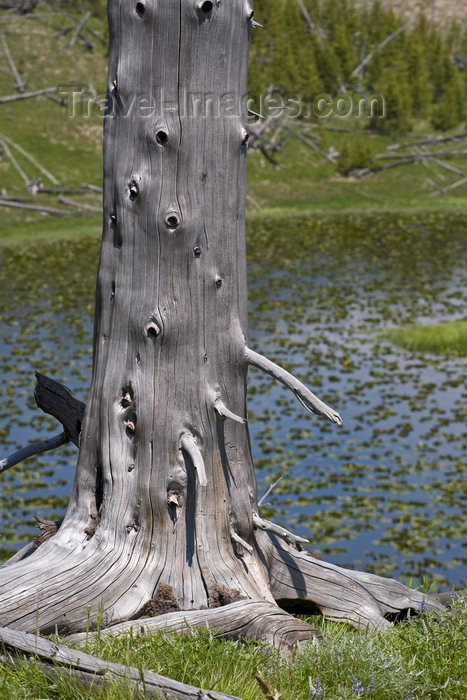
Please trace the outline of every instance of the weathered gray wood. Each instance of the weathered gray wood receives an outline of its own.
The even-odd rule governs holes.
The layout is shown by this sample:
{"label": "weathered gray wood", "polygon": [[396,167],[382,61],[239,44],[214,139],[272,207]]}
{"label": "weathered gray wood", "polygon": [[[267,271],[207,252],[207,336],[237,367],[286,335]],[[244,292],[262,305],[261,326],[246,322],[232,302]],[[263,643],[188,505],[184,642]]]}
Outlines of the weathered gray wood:
{"label": "weathered gray wood", "polygon": [[[289,615],[274,604],[264,601],[246,600],[232,603],[217,609],[167,613],[150,618],[146,617],[133,621],[124,622],[98,631],[100,636],[114,635],[132,630],[134,634],[153,634],[161,631],[183,633],[188,632],[194,627],[208,627],[216,632],[218,636],[231,639],[261,639],[274,648],[286,647],[291,648],[312,637],[321,638],[321,633],[310,624]],[[68,640],[80,643],[85,642],[87,637],[95,633],[89,632],[70,635]]]}
{"label": "weathered gray wood", "polygon": [[272,533],[276,535],[299,550],[301,550],[300,543],[307,543],[310,541],[305,538],[296,535],[290,532],[286,529],[262,518],[261,518],[259,514],[254,512],[253,515],[253,521],[256,528]]}
{"label": "weathered gray wood", "polygon": [[467,131],[464,131],[451,135],[440,137],[428,137],[421,140],[404,144],[392,144],[386,148],[389,151],[399,150],[429,145],[430,146],[448,142],[462,140],[467,138]]}
{"label": "weathered gray wood", "polygon": [[[56,195],[71,194],[77,195],[82,194],[87,194],[87,190],[84,188],[76,188],[54,187],[45,187],[40,181],[36,181],[29,189],[34,195],[39,194],[58,194]],[[77,203],[73,202],[73,206],[81,206]]]}
{"label": "weathered gray wood", "polygon": [[303,1],[304,0],[296,0],[299,6],[305,20],[308,24],[312,32],[317,32],[321,35],[322,33],[322,28],[317,28],[310,15]]}
{"label": "weathered gray wood", "polygon": [[81,32],[85,25],[91,17],[91,11],[87,11],[83,17],[77,25],[74,31],[70,40],[66,46],[66,50],[71,50]]}
{"label": "weathered gray wood", "polygon": [[444,169],[459,175],[462,176],[467,176],[467,173],[466,173],[458,168],[449,163],[447,163],[437,158],[433,158],[432,161]]}
{"label": "weathered gray wood", "polygon": [[74,398],[68,388],[55,380],[36,371],[36,384],[34,396],[37,404],[43,411],[55,417],[61,422],[70,441],[79,447],[79,438],[86,404]]}
{"label": "weathered gray wood", "polygon": [[[242,0],[227,4],[182,2],[132,5],[117,0],[110,2],[109,113],[105,121],[104,225],[96,308],[93,379],[82,428],[79,459],[69,509],[57,534],[30,556],[0,572],[0,618],[18,629],[79,629],[101,609],[108,622],[132,617],[152,598],[161,584],[170,587],[181,610],[206,607],[218,588],[247,598],[273,601],[267,582],[267,573],[254,544],[252,506],[256,501],[256,486],[246,423],[234,421],[228,415],[246,416],[245,396],[247,315],[245,235],[246,83],[251,7]],[[5,581],[19,571],[21,581],[13,596]],[[138,102],[129,119],[124,108],[135,98]],[[154,100],[154,110],[148,115],[145,99]]]}
{"label": "weathered gray wood", "polygon": [[[28,548],[0,570],[0,622],[21,631],[78,631],[102,618],[104,626],[168,609],[205,624],[209,608],[217,608],[208,618],[214,624],[227,617],[229,627],[280,646],[315,635],[315,631],[280,611],[274,600],[314,607],[333,619],[348,619],[363,627],[387,626],[383,615],[417,603],[421,595],[391,581],[338,569],[286,544],[285,539],[299,547],[300,539],[260,518],[247,422],[246,385],[248,365],[254,365],[288,386],[307,409],[340,425],[342,419],[291,374],[248,348],[245,235],[246,84],[248,39],[252,23],[252,7],[247,0],[220,2],[184,0],[137,3],[109,0],[110,37],[108,103],[104,137],[104,221],[97,289],[92,383],[85,410],[61,385],[38,374],[37,405],[58,418],[80,451],[69,507],[59,530],[32,553]],[[221,606],[241,600],[235,613]]]}
{"label": "weathered gray wood", "polygon": [[0,139],[0,145],[13,166],[17,171],[24,181],[26,186],[30,183],[30,179],[23,169],[19,164],[9,148],[6,142]]}
{"label": "weathered gray wood", "polygon": [[0,134],[0,139],[7,142],[11,146],[17,150],[24,157],[32,164],[55,185],[59,185],[59,181],[26,150],[22,148],[19,144],[3,134]]}
{"label": "weathered gray wood", "polygon": [[407,158],[399,161],[381,166],[377,166],[364,168],[359,168],[353,169],[349,171],[348,176],[353,177],[360,179],[370,174],[374,174],[397,167],[405,165],[414,164],[415,160],[411,158]]}
{"label": "weathered gray wood", "polygon": [[292,391],[303,406],[312,413],[326,417],[330,421],[339,425],[342,424],[342,419],[336,411],[329,407],[311,392],[303,383],[298,380],[290,373],[279,366],[275,363],[249,348],[245,348],[245,353],[248,363],[257,368],[262,370],[286,386]]}
{"label": "weathered gray wood", "polygon": [[0,39],[4,53],[6,57],[10,67],[13,76],[16,82],[15,86],[19,93],[24,93],[25,89],[24,83],[17,69],[13,59],[4,33],[0,31]]}
{"label": "weathered gray wood", "polygon": [[77,202],[67,197],[62,194],[60,194],[58,198],[58,202],[67,206],[71,206],[83,211],[93,211],[95,212],[100,211],[100,207],[82,202]]}
{"label": "weathered gray wood", "polygon": [[81,185],[83,189],[88,190],[93,192],[102,193],[102,188],[98,186],[92,184],[86,183],[82,183],[82,185]]}
{"label": "weathered gray wood", "polygon": [[441,604],[422,593],[408,588],[395,580],[382,577],[373,574],[345,569],[316,558],[307,551],[299,551],[277,538],[274,534],[258,531],[257,541],[268,564],[271,589],[278,604],[288,610],[304,610],[308,609],[321,612],[328,619],[346,621],[361,629],[386,629],[391,623],[384,617],[408,609],[418,610],[423,602],[429,609],[444,609]]}
{"label": "weathered gray wood", "polygon": [[113,681],[124,681],[126,685],[145,691],[148,695],[153,696],[184,699],[189,698],[197,699],[201,697],[216,700],[239,700],[236,696],[228,695],[217,691],[205,690],[173,680],[151,671],[138,669],[133,667],[106,661],[99,658],[43,638],[39,636],[3,627],[0,630],[0,643],[6,651],[11,650],[16,654],[20,652],[45,662],[44,669],[49,674],[52,670],[50,664],[54,665],[55,671],[62,668],[64,673],[69,673],[80,681],[91,681],[93,676],[103,685]]}
{"label": "weathered gray wood", "polygon": [[56,448],[68,442],[68,437],[65,432],[42,441],[32,443],[22,448],[11,455],[1,460],[0,461],[0,473],[4,472],[24,460],[30,457]]}
{"label": "weathered gray wood", "polygon": [[348,79],[350,81],[360,73],[363,72],[362,71],[371,60],[377,51],[382,49],[413,24],[414,20],[412,19],[405,24],[400,27],[395,31],[388,36],[377,46],[375,50],[366,55],[363,59],[350,75]]}
{"label": "weathered gray wood", "polygon": [[421,161],[433,158],[463,156],[467,155],[467,149],[461,149],[459,150],[429,151],[424,151],[404,154],[396,153],[387,153],[374,155],[376,159],[385,160],[400,160],[404,161],[410,159],[414,162]]}
{"label": "weathered gray wood", "polygon": [[465,176],[454,183],[450,184],[450,185],[443,188],[440,188],[435,191],[430,193],[427,197],[432,197],[439,196],[466,184],[467,184],[467,176]]}
{"label": "weathered gray wood", "polygon": [[36,548],[33,541],[32,541],[26,545],[19,550],[11,557],[7,561],[2,564],[3,567],[9,566],[22,560],[26,558],[36,550]]}
{"label": "weathered gray wood", "polygon": [[270,485],[266,491],[261,497],[258,502],[258,506],[260,507],[265,503],[267,498],[271,494],[274,489],[283,479],[285,475],[284,473],[281,473],[277,480]]}
{"label": "weathered gray wood", "polygon": [[28,99],[47,94],[58,92],[62,88],[58,87],[50,87],[39,90],[17,94],[12,95],[0,96],[0,104],[2,104],[19,100]]}
{"label": "weathered gray wood", "polygon": [[69,216],[70,212],[66,210],[49,207],[28,204],[15,201],[0,199],[0,206],[23,209],[25,210],[36,211],[43,213],[49,214],[55,216]]}
{"label": "weathered gray wood", "polygon": [[380,172],[397,167],[412,164],[418,162],[423,162],[427,160],[431,160],[446,169],[463,175],[462,171],[440,160],[438,156],[451,156],[466,155],[467,151],[431,151],[405,154],[399,153],[376,154],[375,159],[393,160],[394,162],[383,165],[351,170],[348,174],[353,177],[362,178],[369,174]]}

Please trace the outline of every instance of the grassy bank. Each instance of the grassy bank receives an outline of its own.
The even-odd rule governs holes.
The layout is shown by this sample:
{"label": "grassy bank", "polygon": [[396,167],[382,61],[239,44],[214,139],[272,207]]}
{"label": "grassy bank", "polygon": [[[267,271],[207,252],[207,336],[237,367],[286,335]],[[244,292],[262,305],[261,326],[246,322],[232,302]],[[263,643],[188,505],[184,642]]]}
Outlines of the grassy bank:
{"label": "grassy bank", "polygon": [[[183,682],[236,695],[244,700],[260,700],[265,697],[287,700],[310,700],[316,698],[331,700],[345,700],[360,697],[376,700],[463,700],[467,693],[467,669],[465,665],[467,650],[467,599],[457,598],[453,603],[453,610],[441,613],[422,613],[408,621],[400,623],[384,635],[359,633],[346,626],[325,622],[320,618],[313,618],[312,622],[321,628],[325,640],[318,643],[310,642],[292,657],[283,658],[260,645],[218,640],[210,630],[194,630],[187,636],[162,635],[147,637],[130,634],[88,642],[84,650],[109,660],[143,669],[150,669]],[[97,687],[84,689],[70,680],[65,671],[59,680],[48,680],[33,660],[16,670],[4,666],[0,671],[0,689],[2,696],[15,700],[22,698],[46,698],[50,700],[77,700],[88,698],[103,700],[138,700],[146,695],[119,684],[103,691]]]}
{"label": "grassy bank", "polygon": [[[427,197],[428,189],[425,166],[420,164],[393,170],[361,180],[339,176],[331,164],[323,164],[303,145],[291,138],[282,152],[276,155],[274,164],[267,160],[260,152],[252,151],[248,159],[248,188],[247,211],[248,220],[253,223],[265,217],[278,219],[309,218],[338,215],[348,215],[350,222],[353,217],[363,215],[393,214],[395,218],[400,219],[426,214],[427,218],[446,214],[463,215],[467,202],[462,188],[455,189],[451,196]],[[99,211],[60,217],[1,207],[0,245],[49,239],[66,238],[100,234],[102,218]],[[93,152],[93,178],[90,171],[75,174],[74,179],[84,181],[86,174],[93,185],[101,186],[101,143]],[[36,195],[33,204],[60,207],[55,195]],[[85,203],[100,209],[101,194],[86,195]],[[68,186],[75,186],[71,179],[62,181]],[[16,197],[25,193],[17,189]],[[82,149],[88,148],[89,144],[83,142]]]}
{"label": "grassy bank", "polygon": [[422,352],[446,355],[465,355],[467,352],[467,322],[463,321],[454,321],[434,324],[429,324],[421,326],[412,325],[405,327],[385,330],[384,337],[398,346],[413,352]]}
{"label": "grassy bank", "polygon": [[[85,183],[95,188],[102,186],[102,154],[103,114],[91,94],[104,97],[107,71],[107,31],[103,6],[85,24],[93,48],[86,48],[78,40],[70,47],[70,35],[78,18],[71,13],[48,13],[34,22],[0,9],[0,24],[15,64],[28,90],[58,86],[57,94],[2,104],[0,135],[13,155],[13,161],[4,147],[0,164],[0,183],[3,193],[33,205],[66,210],[70,216],[58,218],[30,210],[0,207],[0,244],[93,235],[100,232],[101,195],[97,192],[72,194]],[[308,139],[316,148],[307,147],[297,132],[298,120],[290,118],[281,137],[282,149],[278,152],[263,152],[251,148],[247,162],[248,182],[247,210],[252,217],[300,214],[308,217],[337,212],[392,212],[400,216],[413,212],[464,211],[467,200],[467,184],[458,185],[462,173],[467,171],[467,160],[462,141],[436,145],[435,150],[456,149],[461,154],[452,159],[447,156],[443,165],[428,161],[404,165],[358,179],[345,176],[342,158],[331,162],[325,155],[340,153],[354,167],[386,164],[387,160],[375,160],[375,154],[391,154],[386,150],[396,141],[402,148],[398,153],[419,152],[418,141],[432,134],[433,127],[426,121],[414,121],[408,135],[370,132],[371,119],[366,116],[333,117],[309,121]],[[55,187],[54,180],[71,192],[64,195],[74,203],[65,204],[57,192],[35,193],[25,187],[25,179],[36,186],[40,180],[45,187]],[[2,95],[16,93],[15,81],[5,60],[5,78],[1,88]],[[16,148],[16,144],[35,160],[36,165]],[[38,167],[37,162],[52,176],[53,181]],[[463,124],[453,130],[462,132]]]}

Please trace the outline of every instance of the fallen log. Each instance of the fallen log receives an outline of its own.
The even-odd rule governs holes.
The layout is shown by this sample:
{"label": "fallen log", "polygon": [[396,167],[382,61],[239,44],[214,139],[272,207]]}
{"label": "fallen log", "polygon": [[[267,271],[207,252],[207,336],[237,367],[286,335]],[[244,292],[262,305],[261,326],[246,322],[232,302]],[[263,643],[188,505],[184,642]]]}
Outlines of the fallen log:
{"label": "fallen log", "polygon": [[433,192],[428,195],[430,198],[441,195],[458,188],[467,183],[467,176],[464,177],[448,186],[439,189]]}
{"label": "fallen log", "polygon": [[25,93],[25,85],[18,71],[14,62],[5,36],[3,32],[0,35],[0,39],[4,53],[9,65],[14,79],[16,83],[15,86],[19,93]]}
{"label": "fallen log", "polygon": [[81,20],[76,27],[69,42],[66,47],[67,50],[71,50],[81,32],[91,16],[91,12],[87,11],[83,18]]}
{"label": "fallen log", "polygon": [[50,87],[30,92],[26,92],[19,94],[0,96],[0,104],[3,104],[19,100],[34,98],[35,97],[52,93],[57,92],[62,88],[59,87]]}
{"label": "fallen log", "polygon": [[429,146],[449,142],[460,140],[467,138],[467,131],[464,131],[453,135],[445,136],[437,138],[428,138],[418,141],[406,144],[393,144],[388,146],[387,150],[390,151],[429,145]]}
{"label": "fallen log", "polygon": [[58,186],[59,182],[56,178],[29,153],[24,149],[17,143],[10,138],[2,134],[0,135],[0,139],[8,144],[14,148],[33,165],[46,177],[54,184]]}
{"label": "fallen log", "polygon": [[433,159],[433,163],[434,162],[441,167],[460,176],[467,176],[466,172],[457,168],[451,164],[443,161],[436,158],[437,159]]}
{"label": "fallen log", "polygon": [[0,139],[0,145],[13,166],[22,178],[26,186],[30,183],[30,179],[23,169],[21,167],[12,153],[5,141]]}
{"label": "fallen log", "polygon": [[404,154],[392,153],[378,154],[374,157],[377,159],[407,159],[409,158],[415,161],[441,157],[448,157],[467,156],[467,149],[462,150],[453,150],[430,152],[424,152]]}
{"label": "fallen log", "polygon": [[[414,163],[431,161],[450,171],[463,176],[464,172],[438,159],[437,155],[441,155],[441,151],[437,153],[431,153],[409,154],[405,155],[394,154],[392,157],[395,162],[380,166],[375,166],[364,168],[359,168],[349,171],[348,176],[360,179],[370,174],[374,174],[400,166],[409,165]],[[374,157],[379,159],[388,158],[392,158],[388,154],[379,154]],[[461,152],[449,152],[449,154],[454,154],[463,155]],[[467,151],[464,153],[467,155]]]}
{"label": "fallen log", "polygon": [[36,211],[54,216],[69,216],[72,212],[62,209],[58,209],[47,207],[22,203],[15,201],[0,199],[0,206],[23,209],[27,210]]}
{"label": "fallen log", "polygon": [[40,182],[35,184],[34,194],[55,194],[59,195],[68,194],[78,195],[85,194],[90,191],[84,187],[78,188],[54,187],[44,187]]}
{"label": "fallen log", "polygon": [[102,208],[90,204],[77,202],[60,194],[58,198],[59,203],[69,206],[75,207],[80,210],[85,210],[89,211],[100,212]]}
{"label": "fallen log", "polygon": [[141,670],[134,667],[107,661],[91,655],[48,640],[39,636],[3,627],[0,627],[0,643],[3,648],[2,662],[17,664],[26,657],[37,659],[45,673],[56,677],[60,672],[69,676],[86,685],[108,685],[120,681],[136,690],[140,690],[151,696],[160,697],[180,698],[180,700],[205,698],[211,700],[241,700],[234,696],[215,691],[205,690],[173,680],[149,670]]}

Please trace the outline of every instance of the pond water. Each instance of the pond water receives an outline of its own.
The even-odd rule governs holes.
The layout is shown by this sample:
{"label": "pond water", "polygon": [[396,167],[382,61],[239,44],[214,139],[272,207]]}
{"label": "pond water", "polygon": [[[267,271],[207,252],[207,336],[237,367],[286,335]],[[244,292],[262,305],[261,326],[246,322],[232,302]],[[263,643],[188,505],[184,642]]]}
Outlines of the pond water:
{"label": "pond water", "polygon": [[[288,390],[254,369],[249,374],[249,410],[251,437],[260,493],[282,476],[261,512],[310,540],[312,548],[330,561],[418,582],[424,576],[445,586],[467,584],[467,497],[466,358],[414,355],[391,346],[380,337],[383,328],[404,323],[465,318],[467,295],[467,228],[461,217],[402,221],[384,215],[357,220],[345,218],[282,221],[264,220],[250,231],[250,346],[291,370],[343,416],[344,425],[339,428],[305,412]],[[85,400],[90,374],[93,300],[99,241],[87,240],[3,251],[0,271],[1,365],[0,444],[3,456],[30,442],[61,431],[58,423],[35,408],[33,396],[35,369],[64,382],[78,398]],[[35,535],[34,515],[56,519],[64,513],[76,462],[76,448],[66,446],[18,465],[0,477],[0,528],[3,557]]]}

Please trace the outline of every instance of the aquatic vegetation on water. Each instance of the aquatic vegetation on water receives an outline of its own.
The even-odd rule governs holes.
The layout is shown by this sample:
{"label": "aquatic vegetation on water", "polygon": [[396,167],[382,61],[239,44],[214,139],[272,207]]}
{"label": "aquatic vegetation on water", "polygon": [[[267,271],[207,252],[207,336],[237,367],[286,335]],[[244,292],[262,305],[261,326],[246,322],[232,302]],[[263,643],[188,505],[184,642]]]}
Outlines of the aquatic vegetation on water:
{"label": "aquatic vegetation on water", "polygon": [[[467,289],[464,265],[467,241],[463,219],[435,217],[398,219],[391,215],[257,220],[250,230],[250,344],[291,370],[344,416],[344,426],[340,430],[306,414],[281,386],[252,370],[250,374],[249,399],[250,425],[260,493],[283,473],[263,512],[311,539],[313,548],[334,562],[388,574],[458,583],[466,579],[466,389],[467,368],[462,357],[422,357],[400,350],[381,337],[381,330],[401,324],[456,320],[464,317]],[[0,364],[3,374],[0,438],[4,454],[51,431],[59,432],[56,423],[33,406],[34,369],[65,382],[79,399],[85,400],[90,379],[92,314],[99,241],[92,239],[2,251],[0,313],[4,332],[0,342]],[[2,476],[0,529],[4,552],[29,539],[34,530],[33,514],[54,519],[62,515],[73,480],[76,449],[67,446],[18,466]]]}

